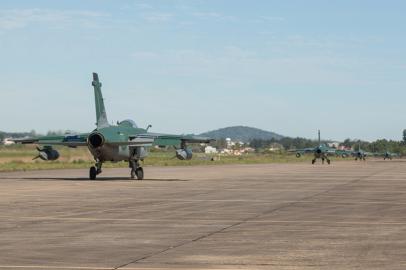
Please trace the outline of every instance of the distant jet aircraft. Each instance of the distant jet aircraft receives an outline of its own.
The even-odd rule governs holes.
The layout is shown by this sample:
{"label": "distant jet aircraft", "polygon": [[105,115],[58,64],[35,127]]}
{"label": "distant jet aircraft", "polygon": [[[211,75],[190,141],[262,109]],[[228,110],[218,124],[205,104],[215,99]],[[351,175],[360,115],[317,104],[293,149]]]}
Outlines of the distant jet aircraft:
{"label": "distant jet aircraft", "polygon": [[358,150],[350,151],[350,154],[354,157],[357,162],[357,160],[361,160],[365,161],[367,156],[374,156],[374,153],[364,151],[361,147],[361,143],[360,145],[359,143]]}
{"label": "distant jet aircraft", "polygon": [[154,145],[163,146],[174,146],[176,149],[176,157],[181,160],[188,160],[192,159],[192,151],[187,148],[187,143],[209,143],[214,140],[204,137],[176,135],[171,135],[147,132],[151,125],[146,129],[139,128],[133,120],[125,120],[117,123],[117,125],[110,125],[108,121],[101,89],[102,85],[100,81],[97,73],[93,73],[93,79],[92,86],[94,87],[96,111],[96,129],[89,133],[73,135],[57,136],[48,136],[24,139],[15,139],[15,143],[44,145],[42,149],[38,147],[39,155],[36,157],[46,161],[59,159],[59,152],[51,147],[55,145],[61,145],[76,148],[74,147],[83,146],[88,147],[95,160],[95,166],[90,167],[89,178],[93,180],[102,172],[102,163],[109,161],[114,162],[127,161],[131,170],[131,179],[136,177],[141,181],[144,177],[144,172],[140,162],[146,158],[148,153],[147,147]]}
{"label": "distant jet aircraft", "polygon": [[399,157],[399,154],[390,152],[388,151],[387,150],[384,154],[384,160],[388,159],[391,160],[395,157]]}
{"label": "distant jet aircraft", "polygon": [[399,157],[399,154],[390,152],[388,151],[383,152],[385,153],[377,153],[376,156],[383,157],[385,161],[386,160],[392,160],[394,158]]}
{"label": "distant jet aircraft", "polygon": [[316,164],[315,163],[317,159],[321,159],[323,164],[324,164],[325,159],[329,165],[331,161],[328,157],[330,155],[335,155],[336,153],[336,149],[330,147],[325,144],[321,144],[320,129],[318,132],[318,146],[314,148],[310,148],[298,149],[290,150],[287,152],[294,152],[296,153],[296,157],[299,158],[304,154],[312,154],[314,155],[314,159],[312,160],[312,164]]}
{"label": "distant jet aircraft", "polygon": [[356,161],[359,160],[364,160],[365,162],[367,155],[368,157],[368,153],[362,150],[356,150],[358,151],[354,151],[352,155],[354,157]]}
{"label": "distant jet aircraft", "polygon": [[367,157],[383,157],[385,161],[386,160],[388,159],[391,160],[395,157],[398,157],[399,155],[395,153],[392,153],[388,151],[382,152],[384,153],[374,152],[369,152],[362,150],[361,145],[360,143],[357,150],[344,150],[341,152],[343,157],[350,156],[354,157],[356,161],[359,160],[363,160],[365,161]]}

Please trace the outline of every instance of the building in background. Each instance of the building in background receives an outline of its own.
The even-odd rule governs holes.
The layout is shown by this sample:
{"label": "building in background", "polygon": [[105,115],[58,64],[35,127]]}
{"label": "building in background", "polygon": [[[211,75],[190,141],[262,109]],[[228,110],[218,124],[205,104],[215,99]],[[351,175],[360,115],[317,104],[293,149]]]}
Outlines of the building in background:
{"label": "building in background", "polygon": [[10,145],[15,144],[14,140],[13,142],[11,138],[5,138],[2,143],[5,145]]}
{"label": "building in background", "polygon": [[218,153],[217,148],[210,146],[206,146],[205,149],[205,154],[214,154]]}

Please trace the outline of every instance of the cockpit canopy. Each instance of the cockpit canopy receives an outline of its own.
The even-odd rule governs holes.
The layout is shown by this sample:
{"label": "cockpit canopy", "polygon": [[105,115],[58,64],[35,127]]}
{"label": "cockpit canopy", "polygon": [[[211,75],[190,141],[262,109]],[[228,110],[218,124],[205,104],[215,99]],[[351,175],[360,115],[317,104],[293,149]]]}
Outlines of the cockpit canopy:
{"label": "cockpit canopy", "polygon": [[125,120],[124,120],[118,123],[118,125],[127,127],[138,128],[137,124],[132,120],[128,119],[127,119]]}

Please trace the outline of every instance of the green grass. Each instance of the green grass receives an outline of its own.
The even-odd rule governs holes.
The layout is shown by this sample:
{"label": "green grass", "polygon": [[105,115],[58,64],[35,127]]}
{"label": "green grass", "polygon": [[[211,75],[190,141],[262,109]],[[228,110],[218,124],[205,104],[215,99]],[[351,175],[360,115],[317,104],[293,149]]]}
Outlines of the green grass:
{"label": "green grass", "polygon": [[[88,168],[95,164],[86,148],[71,149],[69,148],[57,148],[61,155],[61,160],[55,161],[43,161],[41,160],[31,161],[31,158],[37,155],[37,152],[33,146],[18,146],[14,146],[0,147],[0,171],[14,171],[37,170],[60,169],[75,169]],[[312,156],[305,156],[298,159],[294,155],[277,153],[269,154],[248,154],[241,156],[212,156],[199,153],[195,154],[192,160],[186,161],[182,161],[174,158],[174,152],[159,152],[153,151],[144,161],[143,166],[185,166],[208,165],[243,164],[284,163],[310,162]],[[129,167],[126,162],[113,163],[109,162],[103,164],[103,168],[110,168]],[[214,157],[214,162],[210,159]]]}

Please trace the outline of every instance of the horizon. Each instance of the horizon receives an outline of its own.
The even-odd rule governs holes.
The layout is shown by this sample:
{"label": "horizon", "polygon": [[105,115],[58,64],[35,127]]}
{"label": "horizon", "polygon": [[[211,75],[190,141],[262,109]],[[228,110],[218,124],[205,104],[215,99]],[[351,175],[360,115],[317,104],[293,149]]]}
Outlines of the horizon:
{"label": "horizon", "polygon": [[20,132],[32,130],[42,133],[52,130],[74,130],[80,132],[88,132],[94,129],[95,119],[93,89],[90,84],[92,72],[99,72],[109,122],[133,118],[141,128],[152,123],[152,131],[179,134],[198,134],[220,128],[239,125],[253,127],[287,136],[295,135],[305,138],[317,138],[317,130],[321,128],[323,137],[336,141],[352,138],[373,141],[379,139],[402,140],[406,93],[406,36],[404,11],[406,1],[318,1],[259,1],[249,4],[243,1],[234,1],[232,6],[227,0],[191,1],[182,0],[166,1],[114,1],[110,0],[60,1],[43,0],[34,2],[22,0],[0,2],[0,56],[2,60],[0,71],[2,105],[0,109],[0,130]]}
{"label": "horizon", "polygon": [[[254,127],[248,126],[239,125],[233,126],[224,127],[213,130],[206,131],[198,134],[194,133],[186,134],[181,135],[200,135],[217,131],[230,128],[245,128],[254,129],[265,132],[272,133],[283,138],[290,138],[294,139],[295,138],[308,139],[316,142],[318,139],[316,136],[315,138],[307,137],[293,136],[291,135],[279,134],[270,130],[266,130]],[[42,135],[47,136],[45,135],[49,133],[64,134],[74,134],[81,133],[73,130],[49,130],[43,133],[39,132],[35,130],[19,132],[8,131],[0,130],[0,133],[8,133],[6,134],[15,133],[34,133],[38,135]],[[352,141],[361,141],[371,143],[375,141],[381,140],[396,141],[400,142],[404,140],[401,139],[397,140],[388,139],[384,138],[380,138],[371,141],[360,138],[346,138],[342,140],[338,140],[330,138],[323,138],[321,135],[321,142],[339,142],[341,143],[348,139]],[[5,138],[8,139],[9,137]],[[278,140],[280,139],[275,139]]]}

